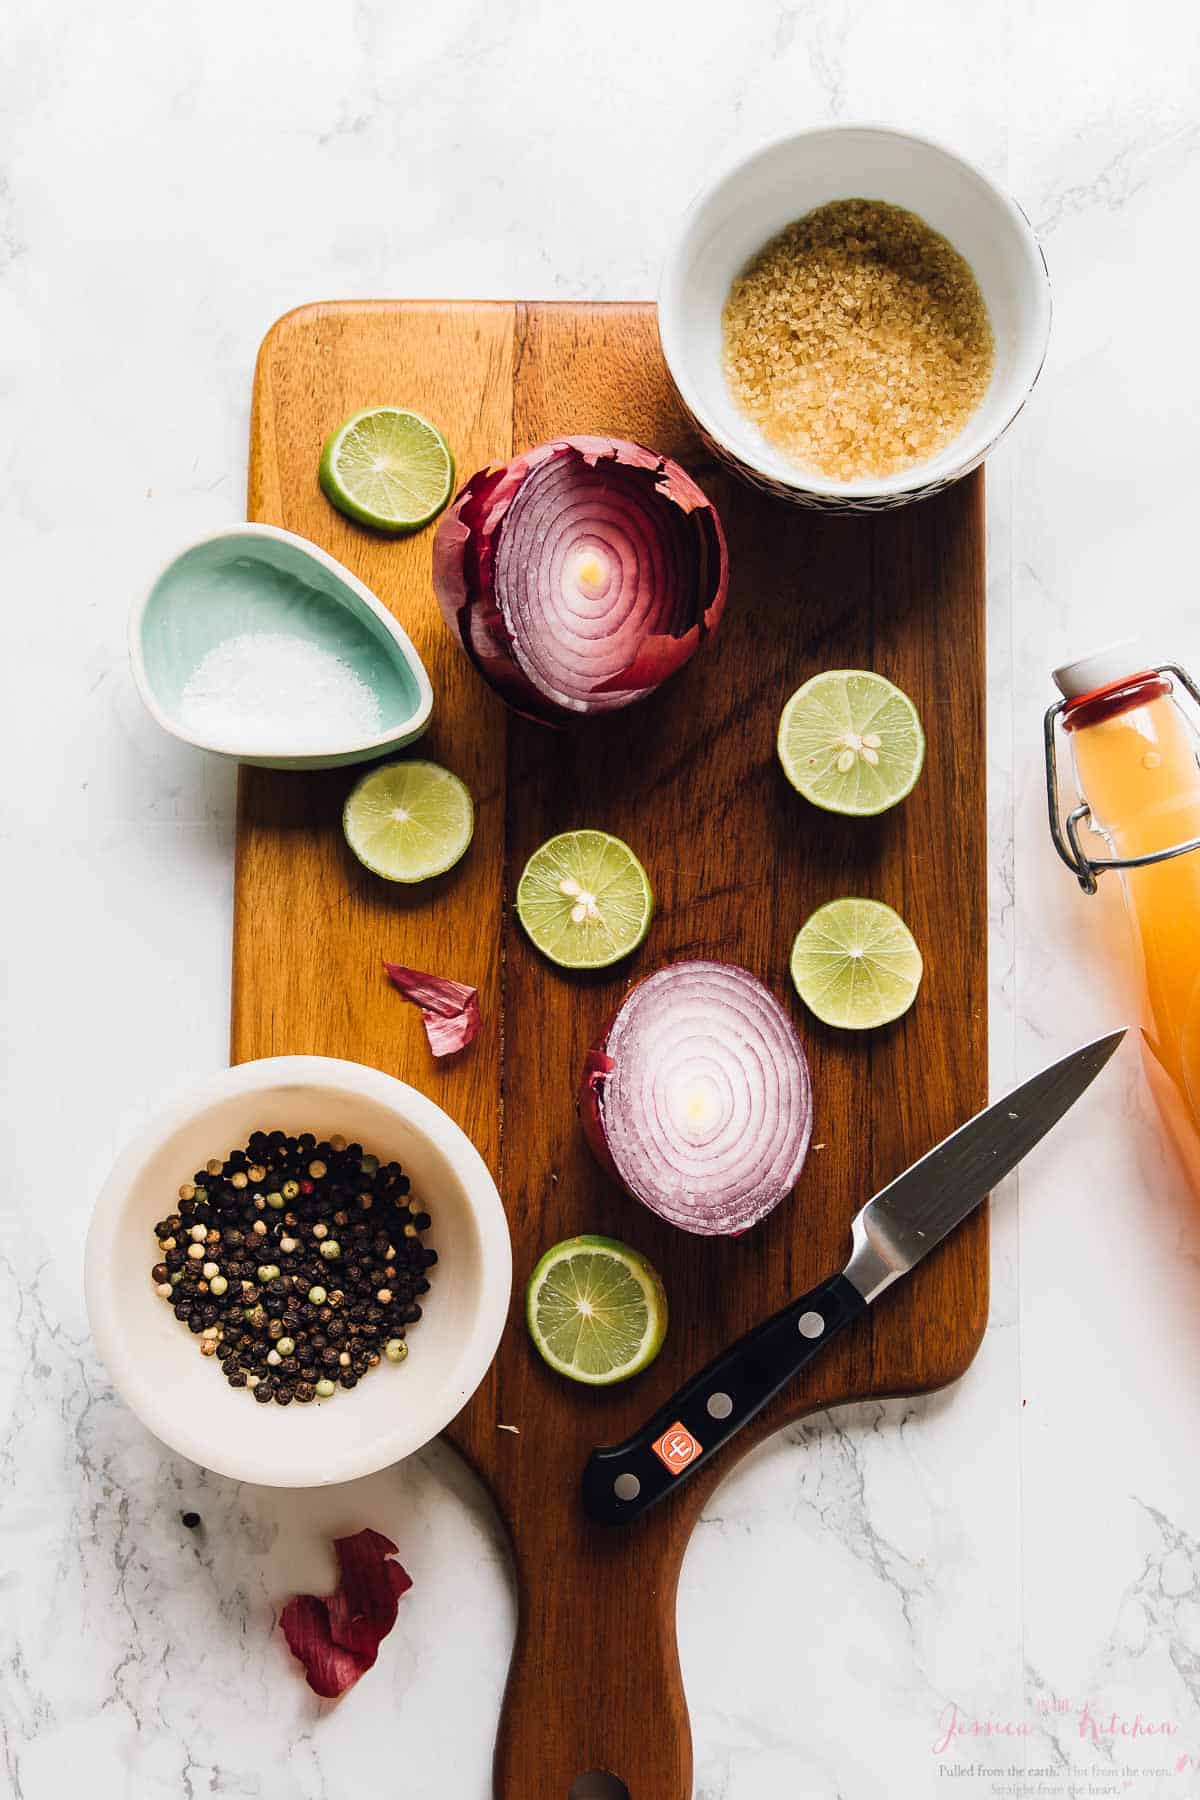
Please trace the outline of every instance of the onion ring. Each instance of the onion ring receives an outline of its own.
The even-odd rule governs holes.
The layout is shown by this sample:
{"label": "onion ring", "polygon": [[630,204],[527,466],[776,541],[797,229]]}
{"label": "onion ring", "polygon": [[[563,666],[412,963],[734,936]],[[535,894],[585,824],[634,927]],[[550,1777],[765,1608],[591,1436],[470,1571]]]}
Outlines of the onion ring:
{"label": "onion ring", "polygon": [[628,1192],[661,1217],[691,1233],[731,1236],[745,1231],[773,1210],[794,1187],[805,1161],[812,1130],[812,1094],[807,1059],[788,1014],[763,984],[741,967],[709,960],[673,963],[637,984],[629,993],[585,1061],[578,1106],[587,1139],[601,1163]]}
{"label": "onion ring", "polygon": [[570,437],[551,441],[472,476],[441,520],[433,544],[433,579],[442,615],[483,677],[521,714],[549,723],[620,708],[642,698],[686,663],[719,621],[727,593],[728,561],[723,529],[713,505],[680,465],[638,445],[614,438]]}

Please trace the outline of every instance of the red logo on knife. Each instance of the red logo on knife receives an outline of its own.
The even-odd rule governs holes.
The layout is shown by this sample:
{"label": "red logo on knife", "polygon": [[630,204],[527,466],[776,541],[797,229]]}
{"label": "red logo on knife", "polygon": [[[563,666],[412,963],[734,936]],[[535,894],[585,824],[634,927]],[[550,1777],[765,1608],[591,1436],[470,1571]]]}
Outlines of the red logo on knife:
{"label": "red logo on knife", "polygon": [[671,1475],[680,1474],[702,1451],[702,1445],[680,1421],[672,1425],[650,1446]]}

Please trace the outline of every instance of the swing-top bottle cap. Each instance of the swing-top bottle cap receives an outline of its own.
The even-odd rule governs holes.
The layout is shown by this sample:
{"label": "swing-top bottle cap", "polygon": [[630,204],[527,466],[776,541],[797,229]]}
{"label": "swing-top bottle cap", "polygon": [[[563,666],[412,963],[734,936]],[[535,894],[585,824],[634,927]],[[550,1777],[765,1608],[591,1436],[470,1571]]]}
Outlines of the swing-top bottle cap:
{"label": "swing-top bottle cap", "polygon": [[1148,666],[1135,639],[1125,639],[1109,645],[1086,656],[1053,669],[1053,679],[1063,697],[1069,700],[1077,699],[1144,671]]}

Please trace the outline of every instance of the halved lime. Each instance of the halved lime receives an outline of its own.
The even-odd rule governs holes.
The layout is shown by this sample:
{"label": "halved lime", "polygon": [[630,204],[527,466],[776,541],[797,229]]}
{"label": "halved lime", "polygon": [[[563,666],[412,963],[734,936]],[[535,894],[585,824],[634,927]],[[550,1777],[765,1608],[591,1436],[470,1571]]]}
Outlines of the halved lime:
{"label": "halved lime", "polygon": [[332,432],[324,444],[319,469],[319,482],[330,501],[348,516],[377,530],[395,533],[413,531],[430,522],[445,507],[453,492],[454,470],[453,457],[441,432],[420,414],[394,406],[380,406],[356,412]]}
{"label": "halved lime", "polygon": [[838,813],[865,816],[881,813],[905,797],[914,787],[924,763],[925,740],[917,710],[906,694],[883,676],[863,670],[834,670],[814,676],[792,695],[783,709],[778,732],[778,755],[791,784],[816,806]]}
{"label": "halved lime", "polygon": [[386,763],[368,771],[351,790],[344,807],[343,826],[350,849],[368,869],[386,879],[406,883],[419,882],[451,868],[465,852],[473,835],[474,814],[470,793],[459,778],[441,766],[421,759]]}
{"label": "halved lime", "polygon": [[655,1359],[665,1337],[668,1319],[667,1298],[659,1275],[641,1254],[618,1241],[603,1236],[583,1235],[559,1242],[542,1256],[530,1278],[526,1293],[526,1320],[535,1347],[550,1366],[571,1379],[592,1385],[616,1383],[646,1368]]}
{"label": "halved lime", "polygon": [[903,919],[888,905],[868,899],[846,898],[827,903],[811,915],[795,938],[791,958],[791,974],[799,995],[817,1018],[828,1024],[851,1029],[869,1029],[901,1017],[914,1000],[924,971],[921,954]]}
{"label": "halved lime", "polygon": [[548,840],[528,859],[516,892],[516,913],[533,943],[557,965],[574,968],[604,968],[634,950],[645,938],[653,911],[653,895],[645,869],[626,843],[603,831],[587,829],[563,833]]}

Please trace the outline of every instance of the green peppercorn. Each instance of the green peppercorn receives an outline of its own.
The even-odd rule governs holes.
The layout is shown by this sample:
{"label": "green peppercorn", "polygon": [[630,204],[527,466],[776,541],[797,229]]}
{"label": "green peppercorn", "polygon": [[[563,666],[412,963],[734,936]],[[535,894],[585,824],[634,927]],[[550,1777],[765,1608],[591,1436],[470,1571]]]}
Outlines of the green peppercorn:
{"label": "green peppercorn", "polygon": [[267,1192],[265,1197],[267,1207],[276,1210],[281,1210],[285,1204],[283,1194],[277,1191]]}
{"label": "green peppercorn", "polygon": [[335,1260],[341,1256],[341,1245],[334,1239],[327,1239],[320,1244],[320,1253],[326,1260]]}
{"label": "green peppercorn", "polygon": [[223,1296],[228,1288],[228,1282],[226,1278],[218,1273],[211,1277],[209,1281],[210,1292],[217,1297]]}
{"label": "green peppercorn", "polygon": [[397,1364],[405,1360],[408,1354],[408,1346],[402,1338],[390,1338],[385,1345],[385,1355],[390,1362]]}
{"label": "green peppercorn", "polygon": [[291,1357],[295,1351],[295,1342],[291,1337],[281,1336],[276,1343],[276,1348],[282,1358]]}
{"label": "green peppercorn", "polygon": [[325,1303],[327,1296],[325,1288],[318,1284],[309,1288],[307,1297],[310,1303],[316,1306],[320,1306]]}
{"label": "green peppercorn", "polygon": [[276,1264],[263,1264],[256,1269],[256,1277],[261,1286],[279,1278],[280,1270]]}
{"label": "green peppercorn", "polygon": [[333,1381],[327,1378],[320,1378],[315,1385],[316,1395],[320,1398],[328,1398],[336,1392],[336,1387]]}
{"label": "green peppercorn", "polygon": [[294,1199],[300,1194],[299,1182],[292,1178],[283,1181],[280,1191],[286,1202]]}

